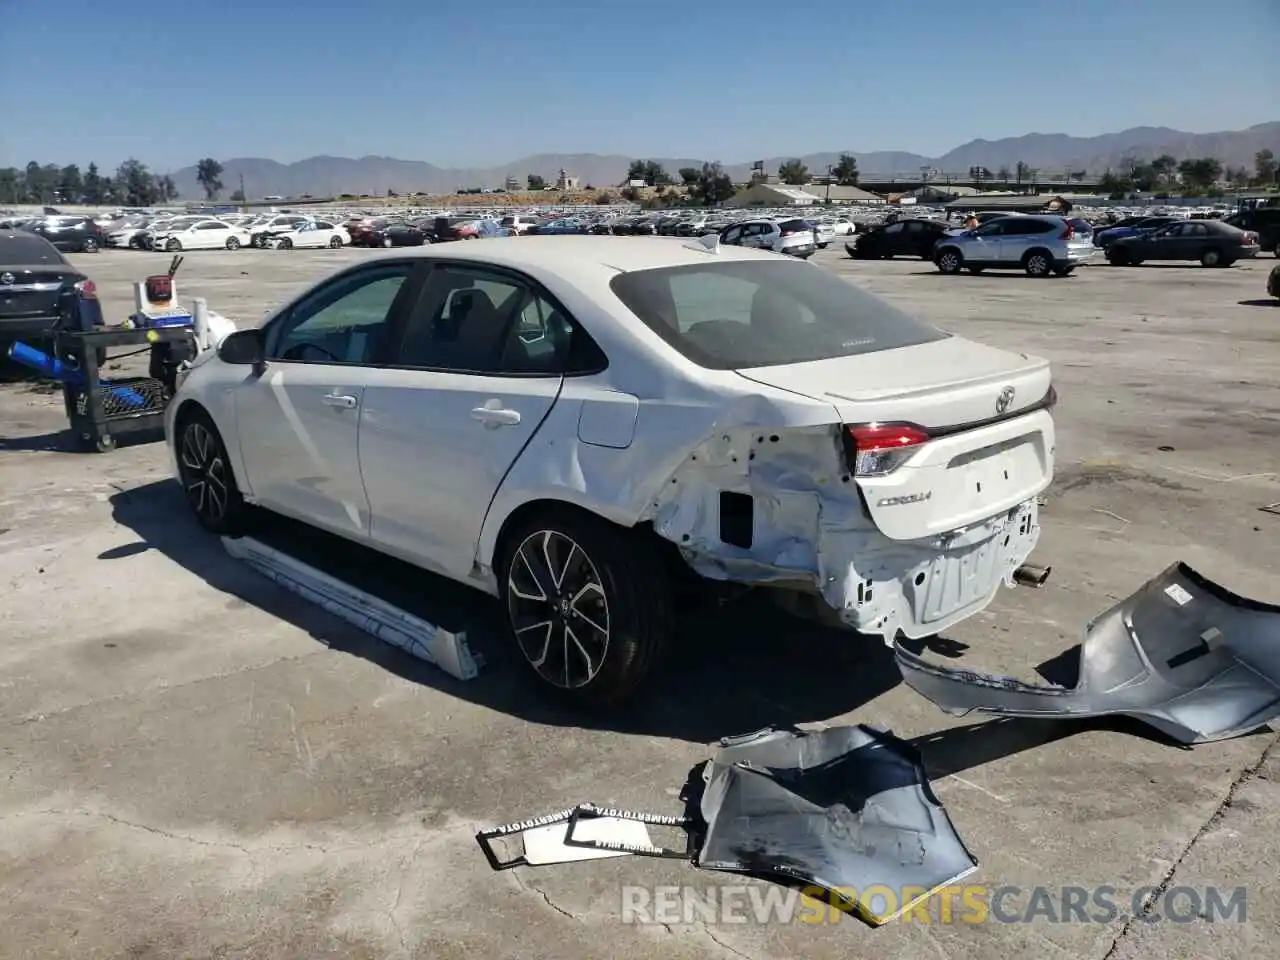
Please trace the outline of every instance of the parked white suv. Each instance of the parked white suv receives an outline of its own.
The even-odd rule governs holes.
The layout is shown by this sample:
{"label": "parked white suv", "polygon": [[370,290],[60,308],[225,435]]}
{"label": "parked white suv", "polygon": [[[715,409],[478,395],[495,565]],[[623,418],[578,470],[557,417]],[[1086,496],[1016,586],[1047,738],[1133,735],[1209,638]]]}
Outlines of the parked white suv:
{"label": "parked white suv", "polygon": [[719,235],[722,244],[763,249],[804,258],[812,256],[818,248],[818,230],[802,218],[763,218],[743,222],[727,228]]}

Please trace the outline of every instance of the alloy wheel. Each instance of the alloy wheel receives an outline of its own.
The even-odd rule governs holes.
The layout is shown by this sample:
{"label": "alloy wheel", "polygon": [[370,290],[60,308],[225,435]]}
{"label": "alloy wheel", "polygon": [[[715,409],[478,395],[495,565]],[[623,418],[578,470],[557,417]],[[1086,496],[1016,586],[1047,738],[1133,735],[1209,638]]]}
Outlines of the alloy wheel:
{"label": "alloy wheel", "polygon": [[939,261],[939,265],[943,272],[948,273],[955,273],[959,268],[959,255],[949,251],[941,255]]}
{"label": "alloy wheel", "polygon": [[1050,269],[1048,260],[1042,254],[1034,254],[1028,259],[1026,269],[1029,274],[1037,277],[1046,275]]}
{"label": "alloy wheel", "polygon": [[528,535],[514,553],[507,576],[507,603],[512,628],[521,651],[528,662],[544,680],[563,689],[575,689],[589,684],[599,673],[609,649],[610,623],[608,602],[599,573],[588,554],[573,539],[555,530],[540,530]]}
{"label": "alloy wheel", "polygon": [[219,444],[207,426],[198,421],[188,425],[183,435],[180,454],[184,490],[189,502],[198,515],[214,525],[225,517],[229,498],[227,467]]}

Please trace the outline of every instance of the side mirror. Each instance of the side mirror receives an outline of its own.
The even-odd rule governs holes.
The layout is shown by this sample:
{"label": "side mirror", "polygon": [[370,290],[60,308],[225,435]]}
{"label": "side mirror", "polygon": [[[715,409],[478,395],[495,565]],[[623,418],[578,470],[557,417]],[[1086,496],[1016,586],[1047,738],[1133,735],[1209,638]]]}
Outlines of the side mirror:
{"label": "side mirror", "polygon": [[217,349],[218,357],[222,362],[235,365],[251,365],[255,367],[265,366],[264,345],[262,334],[259,329],[238,330],[223,339]]}

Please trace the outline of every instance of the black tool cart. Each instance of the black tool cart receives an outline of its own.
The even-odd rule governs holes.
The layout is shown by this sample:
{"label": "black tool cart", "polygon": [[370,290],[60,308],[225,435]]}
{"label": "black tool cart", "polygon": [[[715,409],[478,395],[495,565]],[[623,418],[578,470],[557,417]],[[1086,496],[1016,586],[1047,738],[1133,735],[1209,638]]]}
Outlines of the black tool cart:
{"label": "black tool cart", "polygon": [[[77,371],[77,375],[63,379],[63,390],[66,412],[72,432],[91,449],[106,453],[116,447],[116,438],[124,434],[163,429],[166,406],[176,390],[176,374],[179,363],[195,355],[191,326],[174,326],[127,329],[59,330],[56,336],[56,354],[61,363]],[[108,349],[129,346],[150,350],[149,376],[113,378],[105,381],[101,379],[100,364]]]}

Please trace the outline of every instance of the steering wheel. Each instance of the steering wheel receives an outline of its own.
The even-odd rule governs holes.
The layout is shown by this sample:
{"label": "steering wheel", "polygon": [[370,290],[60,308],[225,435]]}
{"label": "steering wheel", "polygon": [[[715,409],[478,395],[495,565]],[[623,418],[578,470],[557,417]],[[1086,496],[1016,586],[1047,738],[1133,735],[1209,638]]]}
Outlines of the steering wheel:
{"label": "steering wheel", "polygon": [[[302,361],[322,359],[327,359],[339,364],[344,361],[325,348],[311,342],[303,342],[294,345],[284,352],[281,359],[285,360]],[[306,355],[312,351],[322,356],[318,357]]]}

